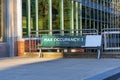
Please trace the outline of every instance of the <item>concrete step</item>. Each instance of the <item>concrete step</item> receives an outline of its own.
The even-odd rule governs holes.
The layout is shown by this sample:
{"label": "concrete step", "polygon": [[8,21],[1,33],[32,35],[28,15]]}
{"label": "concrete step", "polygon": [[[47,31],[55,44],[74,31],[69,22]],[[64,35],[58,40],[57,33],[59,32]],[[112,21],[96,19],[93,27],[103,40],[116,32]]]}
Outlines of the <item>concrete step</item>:
{"label": "concrete step", "polygon": [[[41,57],[48,58],[97,58],[98,54],[96,53],[69,53],[55,52],[43,52],[41,56]],[[101,56],[101,58],[120,58],[120,54],[110,54],[102,53]],[[39,52],[34,52],[28,53],[30,52],[25,52],[24,56],[27,57],[40,57],[40,56]]]}
{"label": "concrete step", "polygon": [[[98,54],[96,53],[64,53],[63,57],[64,55],[64,58],[97,58]],[[120,54],[101,54],[101,58],[120,58]]]}
{"label": "concrete step", "polygon": [[49,58],[63,58],[63,53],[59,52],[44,52],[41,54],[38,53],[40,52],[30,52],[32,53],[28,52],[25,52],[24,55],[26,57],[36,57]]}

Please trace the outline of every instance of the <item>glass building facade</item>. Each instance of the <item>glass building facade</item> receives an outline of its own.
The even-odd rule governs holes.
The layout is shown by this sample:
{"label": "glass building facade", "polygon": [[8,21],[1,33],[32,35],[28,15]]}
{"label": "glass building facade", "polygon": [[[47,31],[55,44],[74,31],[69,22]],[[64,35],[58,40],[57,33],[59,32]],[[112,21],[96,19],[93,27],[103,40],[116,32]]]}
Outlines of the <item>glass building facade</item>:
{"label": "glass building facade", "polygon": [[[17,50],[18,52],[17,46],[18,46],[17,42],[20,40],[28,40],[32,31],[36,31],[35,35],[38,36],[39,34],[38,30],[39,31],[47,30],[49,32],[42,32],[42,34],[54,34],[58,33],[63,34],[69,33],[78,34],[82,34],[82,31],[78,31],[76,30],[93,29],[97,30],[100,35],[105,36],[101,39],[103,39],[103,43],[104,49],[108,49],[108,48],[113,51],[117,50],[116,49],[120,52],[120,4],[120,0],[0,0],[0,57],[3,56],[12,56],[17,55]],[[29,43],[25,42],[25,46],[29,46]],[[54,32],[51,31],[54,30],[58,30]],[[77,31],[72,31],[74,29]],[[66,30],[68,31],[63,31]]]}
{"label": "glass building facade", "polygon": [[100,32],[98,33],[101,34],[102,29],[109,28],[119,28],[120,26],[119,22],[120,20],[120,15],[118,7],[119,0],[23,0],[22,3],[23,7],[22,8],[23,13],[22,17],[23,21],[22,20],[23,26],[23,36],[29,36],[30,32],[30,31],[34,30],[38,31],[39,30],[63,30],[80,29],[96,29]]}
{"label": "glass building facade", "polygon": [[[62,34],[71,33],[75,35],[80,35],[84,34],[84,31],[82,30],[97,30],[97,34],[102,35],[103,35],[103,46],[105,50],[120,50],[120,36],[119,32],[120,28],[120,8],[119,10],[120,1],[118,0],[22,0],[22,32],[23,38],[32,36],[31,35],[32,31],[36,31],[35,35],[38,36],[38,34],[51,34],[49,35],[56,34]],[[46,30],[48,32],[44,32],[40,33],[37,31],[44,31]],[[91,31],[91,33],[95,33],[93,32]],[[108,32],[109,31],[111,32]]]}
{"label": "glass building facade", "polygon": [[83,28],[94,28],[100,31],[105,28],[119,28],[120,26],[119,21],[120,13],[118,12],[117,7],[118,5],[116,4],[120,1],[116,0],[82,0],[83,5],[82,12],[83,12],[82,15],[83,23],[82,21]]}
{"label": "glass building facade", "polygon": [[[79,2],[71,0],[28,0],[28,2],[24,0],[23,1],[22,3],[24,4],[23,7],[23,36],[29,36],[30,31],[33,30],[62,30],[63,30],[80,29],[82,21],[82,15],[81,17],[82,13],[81,13],[82,11],[81,2]],[[31,9],[28,9],[29,8]]]}

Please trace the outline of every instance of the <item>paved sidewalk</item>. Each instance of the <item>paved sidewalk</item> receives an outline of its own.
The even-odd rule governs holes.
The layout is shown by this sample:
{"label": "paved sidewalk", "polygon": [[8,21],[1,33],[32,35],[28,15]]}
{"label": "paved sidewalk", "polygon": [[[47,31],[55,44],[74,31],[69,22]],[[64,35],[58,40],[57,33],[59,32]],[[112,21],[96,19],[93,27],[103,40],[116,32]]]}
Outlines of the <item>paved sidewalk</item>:
{"label": "paved sidewalk", "polygon": [[[120,72],[120,59],[99,59],[101,60],[95,59],[84,59],[76,58],[58,59],[59,60],[48,59],[30,58],[16,58],[12,59],[6,59],[0,60],[0,80],[101,80],[106,77],[110,77],[109,76],[117,73]],[[47,61],[45,60],[54,60],[52,61]],[[46,61],[46,62],[40,62],[42,61]],[[103,76],[100,76],[101,75]]]}
{"label": "paved sidewalk", "polygon": [[29,58],[25,57],[27,58],[23,57],[13,57],[11,58],[0,58],[0,70],[4,70],[10,68],[19,66],[27,64],[30,64],[38,62],[48,61],[53,60],[57,60],[54,58]]}

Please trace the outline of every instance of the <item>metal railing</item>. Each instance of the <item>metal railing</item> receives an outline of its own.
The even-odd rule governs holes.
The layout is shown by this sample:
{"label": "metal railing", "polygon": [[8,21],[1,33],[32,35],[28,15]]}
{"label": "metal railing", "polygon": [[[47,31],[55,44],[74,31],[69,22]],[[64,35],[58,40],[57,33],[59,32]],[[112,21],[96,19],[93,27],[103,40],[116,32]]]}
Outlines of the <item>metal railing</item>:
{"label": "metal railing", "polygon": [[[30,36],[28,40],[29,40],[29,50],[26,51],[33,52],[38,52],[37,45],[40,44],[41,44],[41,37],[44,35],[58,35],[62,36],[67,35],[82,35],[80,36],[87,35],[98,35],[98,31],[95,29],[85,29],[81,30],[50,30],[52,31],[48,30],[32,31],[31,32]],[[102,42],[103,48],[103,52],[117,52],[115,51],[120,52],[120,28],[110,28],[108,29],[102,29],[101,36],[102,34]],[[96,50],[86,50],[85,48],[85,52],[96,52]],[[49,33],[51,32],[52,34]]]}
{"label": "metal railing", "polygon": [[103,40],[104,43],[103,44],[104,50],[116,51],[120,51],[120,28],[111,28],[107,29],[104,29],[102,30]]}
{"label": "metal railing", "polygon": [[[83,30],[79,29],[74,29],[72,30],[45,30],[35,31],[31,31],[30,38],[33,34],[34,36],[45,35],[97,35],[98,34],[98,30],[96,29],[81,29]],[[36,35],[37,34],[39,35]]]}

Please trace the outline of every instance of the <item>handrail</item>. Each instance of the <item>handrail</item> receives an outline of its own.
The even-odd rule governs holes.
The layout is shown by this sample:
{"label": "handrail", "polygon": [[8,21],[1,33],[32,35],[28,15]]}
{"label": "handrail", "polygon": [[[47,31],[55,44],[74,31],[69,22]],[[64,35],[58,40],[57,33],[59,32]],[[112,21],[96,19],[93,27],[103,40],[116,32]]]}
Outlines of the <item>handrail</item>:
{"label": "handrail", "polygon": [[38,30],[40,31],[33,30],[30,32],[44,32],[57,31],[86,31],[84,30],[88,31],[92,30],[93,31],[97,31],[97,29],[74,29],[70,30]]}
{"label": "handrail", "polygon": [[120,28],[105,28],[101,30],[102,32],[109,31],[120,31]]}
{"label": "handrail", "polygon": [[90,34],[88,35],[94,34],[98,34],[98,30],[96,29],[74,29],[70,30],[41,30],[37,31],[35,30],[31,31],[31,34],[39,33],[40,34],[52,32],[54,36],[54,32],[56,34],[62,35],[63,34],[59,34],[63,32],[65,34],[63,35],[70,34],[75,35],[84,34],[82,35]]}

